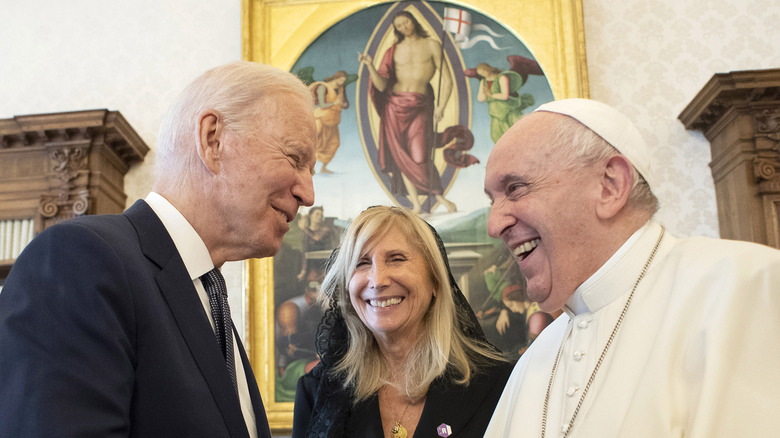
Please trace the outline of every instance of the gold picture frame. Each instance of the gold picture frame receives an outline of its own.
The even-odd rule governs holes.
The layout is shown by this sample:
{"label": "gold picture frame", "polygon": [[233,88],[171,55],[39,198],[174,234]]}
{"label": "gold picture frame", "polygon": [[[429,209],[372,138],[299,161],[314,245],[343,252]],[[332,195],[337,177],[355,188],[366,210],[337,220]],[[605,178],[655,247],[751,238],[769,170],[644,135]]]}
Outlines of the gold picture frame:
{"label": "gold picture frame", "polygon": [[[520,2],[507,2],[503,0],[472,0],[439,2],[470,8],[500,23],[533,51],[534,56],[544,71],[555,99],[575,97],[589,97],[581,0],[524,0]],[[348,1],[330,0],[242,0],[242,57],[246,60],[270,64],[289,71],[303,51],[324,32],[338,22],[363,9],[390,2],[366,0]],[[288,434],[292,428],[293,402],[275,402],[274,279],[273,258],[247,261],[247,348],[265,406],[270,426],[275,433]]]}

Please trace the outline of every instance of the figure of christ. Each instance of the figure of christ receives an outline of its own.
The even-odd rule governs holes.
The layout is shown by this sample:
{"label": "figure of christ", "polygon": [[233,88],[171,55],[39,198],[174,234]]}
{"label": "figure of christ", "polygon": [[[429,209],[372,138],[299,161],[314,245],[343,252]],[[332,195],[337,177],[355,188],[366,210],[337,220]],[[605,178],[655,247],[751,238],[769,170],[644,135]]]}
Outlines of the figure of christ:
{"label": "figure of christ", "polygon": [[[369,91],[374,105],[380,117],[379,150],[379,160],[381,171],[392,174],[392,193],[407,194],[413,210],[418,213],[422,208],[419,196],[421,193],[435,196],[436,200],[450,212],[456,211],[456,205],[445,198],[440,177],[433,160],[435,126],[441,119],[452,90],[452,81],[448,68],[442,66],[442,55],[440,43],[430,37],[412,14],[406,11],[401,11],[395,15],[393,22],[396,43],[385,53],[378,69],[374,65],[370,55],[358,53],[358,61],[367,67],[370,77]],[[441,73],[440,95],[436,103],[431,80],[438,69]]]}

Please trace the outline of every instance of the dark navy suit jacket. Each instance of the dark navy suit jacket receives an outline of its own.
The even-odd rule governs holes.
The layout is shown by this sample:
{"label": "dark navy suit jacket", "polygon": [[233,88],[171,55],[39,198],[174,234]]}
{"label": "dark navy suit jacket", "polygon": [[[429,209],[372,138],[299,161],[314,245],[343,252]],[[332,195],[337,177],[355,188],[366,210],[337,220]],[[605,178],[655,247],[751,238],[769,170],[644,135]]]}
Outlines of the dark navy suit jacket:
{"label": "dark navy suit jacket", "polygon": [[[87,216],[52,226],[31,242],[15,263],[0,294],[0,438],[39,437],[248,437],[239,401],[229,377],[222,354],[199,297],[172,240],[158,217],[144,201],[139,201],[121,215]],[[255,380],[243,347],[239,341],[260,437],[270,437],[267,420]]]}

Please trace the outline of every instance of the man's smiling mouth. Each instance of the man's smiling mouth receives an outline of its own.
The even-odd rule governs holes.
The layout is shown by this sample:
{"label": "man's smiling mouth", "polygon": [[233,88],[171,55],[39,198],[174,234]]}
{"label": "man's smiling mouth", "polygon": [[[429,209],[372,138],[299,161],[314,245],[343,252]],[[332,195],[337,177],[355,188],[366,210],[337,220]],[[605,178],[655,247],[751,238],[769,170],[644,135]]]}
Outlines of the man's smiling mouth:
{"label": "man's smiling mouth", "polygon": [[290,223],[295,217],[297,212],[292,212],[292,214],[288,212],[281,208],[273,207],[283,219],[285,222]]}
{"label": "man's smiling mouth", "polygon": [[514,256],[518,261],[522,261],[537,247],[540,242],[540,238],[537,238],[526,242],[520,245],[514,249]]}

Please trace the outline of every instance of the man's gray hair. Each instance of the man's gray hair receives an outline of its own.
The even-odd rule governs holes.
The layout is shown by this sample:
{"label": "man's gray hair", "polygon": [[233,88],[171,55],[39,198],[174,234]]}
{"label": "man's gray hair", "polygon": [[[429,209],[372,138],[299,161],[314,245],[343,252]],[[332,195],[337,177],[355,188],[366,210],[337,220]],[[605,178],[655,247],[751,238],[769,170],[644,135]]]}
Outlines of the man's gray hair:
{"label": "man's gray hair", "polygon": [[[586,167],[621,153],[601,137],[580,122],[570,117],[555,117],[556,123],[553,127],[556,134],[550,147],[561,157],[560,166],[566,169],[578,169]],[[658,200],[643,177],[632,164],[633,177],[634,183],[628,199],[628,205],[637,210],[646,212],[651,216],[655,214],[659,208]]]}
{"label": "man's gray hair", "polygon": [[177,97],[162,122],[158,137],[155,171],[156,182],[163,185],[176,184],[188,179],[189,174],[198,168],[198,157],[194,142],[199,115],[211,108],[222,114],[225,131],[231,133],[250,132],[262,110],[260,103],[265,97],[274,94],[291,94],[300,96],[307,102],[312,103],[311,94],[306,86],[294,75],[274,67],[247,61],[236,61],[208,70],[189,84]]}

